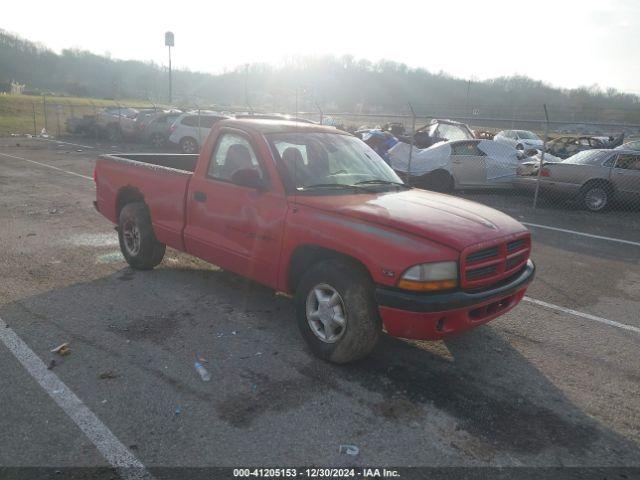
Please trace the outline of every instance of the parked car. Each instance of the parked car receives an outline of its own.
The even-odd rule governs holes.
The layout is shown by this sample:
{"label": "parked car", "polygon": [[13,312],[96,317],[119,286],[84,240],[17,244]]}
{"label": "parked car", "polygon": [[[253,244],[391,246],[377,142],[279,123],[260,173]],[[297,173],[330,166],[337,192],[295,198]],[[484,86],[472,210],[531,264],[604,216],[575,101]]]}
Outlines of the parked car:
{"label": "parked car", "polygon": [[545,162],[538,176],[539,162],[524,162],[515,185],[531,190],[535,188],[535,182],[539,179],[541,192],[555,198],[579,200],[586,209],[596,212],[603,211],[614,201],[628,202],[636,204],[640,203],[640,152],[632,150],[595,149],[580,152],[567,159],[557,162]]}
{"label": "parked car", "polygon": [[[433,119],[426,125],[416,130],[414,137],[414,145],[418,148],[426,148],[443,141],[470,140],[475,138],[472,131],[466,124],[450,120]],[[410,138],[397,137],[406,143],[410,143]]]}
{"label": "parked car", "polygon": [[139,154],[98,157],[95,169],[96,209],[117,226],[121,251],[131,268],[149,270],[161,262],[167,246],[186,252],[279,291],[293,295],[298,328],[313,353],[331,362],[344,363],[363,358],[373,349],[384,328],[392,336],[421,339],[439,339],[471,329],[504,314],[519,303],[534,275],[534,265],[529,259],[532,241],[526,228],[511,217],[487,206],[450,196],[409,188],[365,143],[351,135],[330,127],[286,121],[228,120],[215,123],[200,155]]}
{"label": "parked car", "polygon": [[140,112],[138,109],[126,107],[106,107],[99,111],[95,117],[95,122],[94,126],[96,134],[104,136],[114,143],[125,139],[131,139],[135,137],[137,133],[137,128],[136,119]]}
{"label": "parked car", "polygon": [[494,136],[493,140],[497,142],[512,146],[518,150],[523,151],[529,149],[538,149],[542,148],[544,142],[533,132],[525,130],[504,130],[499,132]]}
{"label": "parked car", "polygon": [[448,192],[456,189],[471,188],[475,189],[488,188],[512,188],[512,180],[516,177],[519,164],[517,151],[513,147],[490,140],[462,140],[437,144],[425,149],[414,149],[410,160],[409,155],[411,148],[407,143],[396,143],[387,153],[392,168],[402,177],[406,177],[409,172],[411,173],[410,183],[421,188],[442,192]]}
{"label": "parked car", "polygon": [[150,116],[140,127],[140,136],[142,141],[157,147],[161,147],[169,141],[170,129],[172,125],[182,114],[182,112],[178,110],[171,110],[169,111],[163,111]]}
{"label": "parked car", "polygon": [[179,146],[181,151],[186,154],[193,154],[199,151],[204,141],[208,136],[211,129],[216,122],[228,117],[217,112],[201,110],[185,113],[179,116],[170,127],[169,141]]}
{"label": "parked car", "polygon": [[601,149],[608,148],[608,146],[602,139],[591,136],[563,136],[554,139],[548,142],[546,151],[555,156],[563,159],[568,158],[577,153],[582,151],[594,149]]}
{"label": "parked car", "polygon": [[640,151],[640,140],[635,140],[623,144],[615,148],[618,150],[629,150]]}

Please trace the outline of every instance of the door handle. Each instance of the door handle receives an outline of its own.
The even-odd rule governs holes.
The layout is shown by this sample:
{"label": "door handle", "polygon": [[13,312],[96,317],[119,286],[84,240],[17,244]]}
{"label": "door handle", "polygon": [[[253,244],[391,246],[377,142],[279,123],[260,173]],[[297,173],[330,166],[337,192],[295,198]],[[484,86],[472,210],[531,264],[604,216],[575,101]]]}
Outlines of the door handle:
{"label": "door handle", "polygon": [[200,202],[205,202],[207,198],[206,194],[202,192],[198,191],[196,191],[195,193],[194,191],[193,198],[194,200]]}

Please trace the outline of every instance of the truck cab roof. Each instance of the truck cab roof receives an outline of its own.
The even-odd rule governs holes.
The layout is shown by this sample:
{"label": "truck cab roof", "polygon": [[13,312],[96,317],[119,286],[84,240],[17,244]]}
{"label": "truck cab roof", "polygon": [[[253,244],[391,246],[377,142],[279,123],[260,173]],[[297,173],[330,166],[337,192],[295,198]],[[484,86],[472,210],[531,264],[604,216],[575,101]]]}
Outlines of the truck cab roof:
{"label": "truck cab roof", "polygon": [[243,119],[226,119],[218,123],[219,128],[227,127],[250,131],[261,134],[280,133],[291,133],[295,132],[306,133],[328,133],[350,135],[349,133],[339,130],[334,127],[302,122],[285,120],[257,119],[241,118]]}

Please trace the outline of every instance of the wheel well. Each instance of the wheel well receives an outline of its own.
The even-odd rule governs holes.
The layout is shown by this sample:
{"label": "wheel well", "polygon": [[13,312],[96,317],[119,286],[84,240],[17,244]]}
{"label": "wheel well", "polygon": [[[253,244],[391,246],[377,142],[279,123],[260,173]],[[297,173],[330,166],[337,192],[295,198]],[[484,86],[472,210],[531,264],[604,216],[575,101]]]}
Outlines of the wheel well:
{"label": "wheel well", "polygon": [[360,261],[354,257],[334,250],[314,245],[305,245],[297,248],[292,255],[289,265],[288,282],[288,287],[291,292],[295,291],[304,273],[310,269],[315,264],[319,262],[335,259],[350,263],[364,272],[370,277],[370,273],[366,266]]}
{"label": "wheel well", "polygon": [[118,193],[116,201],[116,219],[118,219],[121,211],[124,206],[130,203],[137,202],[144,202],[144,197],[138,189],[134,187],[123,187]]}

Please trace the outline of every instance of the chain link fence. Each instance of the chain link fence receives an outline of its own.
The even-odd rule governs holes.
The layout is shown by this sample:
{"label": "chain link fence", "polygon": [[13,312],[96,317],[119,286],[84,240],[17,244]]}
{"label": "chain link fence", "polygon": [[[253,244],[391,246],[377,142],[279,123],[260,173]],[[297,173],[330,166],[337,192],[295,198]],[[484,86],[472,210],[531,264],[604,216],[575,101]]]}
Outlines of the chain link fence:
{"label": "chain link fence", "polygon": [[[532,108],[512,109],[502,106],[443,105],[431,104],[401,106],[396,113],[378,112],[326,112],[316,102],[313,110],[289,112],[291,116],[337,127],[357,135],[373,148],[411,186],[469,197],[500,206],[519,204],[524,208],[549,207],[597,212],[614,211],[636,215],[640,201],[640,124],[618,121],[629,117],[630,111],[565,109],[543,105],[536,111]],[[221,118],[238,114],[256,114],[254,108],[212,105],[179,105],[162,128],[161,145],[144,132],[150,120],[172,111],[168,106],[143,103],[53,101],[45,96],[31,103],[31,110],[22,108],[19,134],[60,136],[74,135],[116,142],[126,141],[146,143],[167,148],[181,148],[182,144],[168,142],[170,124],[178,117],[178,110],[192,113],[183,122],[194,130],[194,141],[190,153],[199,148],[213,123]]]}

